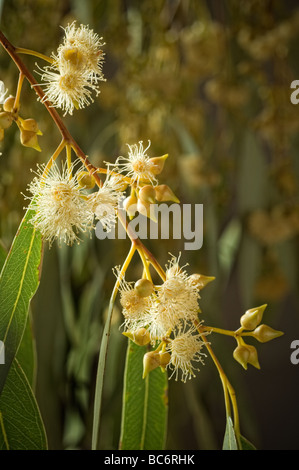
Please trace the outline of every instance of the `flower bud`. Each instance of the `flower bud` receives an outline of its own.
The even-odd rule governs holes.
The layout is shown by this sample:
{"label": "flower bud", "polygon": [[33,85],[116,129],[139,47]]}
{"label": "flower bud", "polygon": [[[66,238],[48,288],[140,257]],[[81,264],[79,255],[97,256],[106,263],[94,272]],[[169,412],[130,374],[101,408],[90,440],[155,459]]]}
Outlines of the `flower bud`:
{"label": "flower bud", "polygon": [[281,336],[284,334],[283,332],[273,329],[267,325],[263,324],[260,324],[253,332],[253,337],[259,341],[259,342],[264,343]]}
{"label": "flower bud", "polygon": [[249,354],[248,363],[252,365],[258,369],[260,369],[260,364],[259,364],[257,351],[255,347],[251,345],[246,345],[247,349],[249,350]]}
{"label": "flower bud", "polygon": [[42,135],[41,131],[39,130],[38,125],[35,119],[31,118],[24,120],[21,121],[21,125],[24,130],[34,132],[39,135]]}
{"label": "flower bud", "polygon": [[233,356],[236,361],[240,363],[245,370],[247,370],[248,358],[249,360],[250,353],[247,347],[242,345],[238,345],[233,352]]}
{"label": "flower bud", "polygon": [[262,319],[264,310],[267,306],[267,304],[265,304],[259,307],[250,309],[245,312],[245,314],[241,317],[240,322],[242,327],[248,330],[252,330],[256,328],[258,326]]}
{"label": "flower bud", "polygon": [[127,331],[129,332],[124,332],[123,335],[128,337],[130,339],[136,344],[140,346],[143,346],[149,344],[151,340],[151,338],[150,334],[148,330],[144,328],[141,328],[133,332]]}
{"label": "flower bud", "polygon": [[157,201],[162,202],[170,201],[178,203],[180,202],[168,185],[164,184],[163,185],[159,185],[155,187],[155,196]]}
{"label": "flower bud", "polygon": [[144,185],[140,190],[138,196],[141,201],[147,203],[155,203],[155,190],[153,186],[149,185]]}
{"label": "flower bud", "polygon": [[135,214],[137,210],[137,200],[136,196],[132,194],[133,195],[128,196],[123,202],[123,207],[130,217],[133,217]]}
{"label": "flower bud", "polygon": [[151,173],[152,173],[155,175],[159,175],[162,171],[164,167],[165,162],[166,158],[167,160],[168,154],[166,154],[160,157],[158,157],[150,158],[150,162],[152,163],[151,169]]}
{"label": "flower bud", "polygon": [[10,127],[13,121],[13,118],[11,113],[9,112],[0,112],[0,128],[4,129],[4,130]]}
{"label": "flower bud", "polygon": [[257,368],[258,369],[260,369],[257,352],[256,348],[254,346],[246,344],[239,344],[235,350],[234,349],[233,355],[234,359],[241,364],[244,369],[247,370],[247,365],[250,364]]}
{"label": "flower bud", "polygon": [[80,187],[83,188],[90,189],[94,187],[95,185],[95,179],[93,175],[86,171],[80,171],[78,175],[77,176],[77,180]]}
{"label": "flower bud", "polygon": [[203,289],[206,285],[216,279],[214,278],[216,277],[208,276],[207,276],[200,274],[195,273],[195,274],[190,275],[189,280],[190,283],[199,290]]}
{"label": "flower bud", "polygon": [[0,128],[0,143],[4,138],[4,129]]}
{"label": "flower bud", "polygon": [[155,205],[150,203],[142,202],[142,201],[138,199],[137,204],[137,208],[138,212],[146,217],[150,218],[153,222],[157,222],[157,219],[155,211]]}
{"label": "flower bud", "polygon": [[160,354],[160,366],[162,369],[164,371],[166,367],[169,363],[171,359],[171,357],[170,353],[161,351],[159,354]]}
{"label": "flower bud", "polygon": [[13,112],[13,109],[15,101],[15,97],[11,96],[10,96],[8,97],[7,97],[3,104],[3,107],[4,111],[11,112]]}
{"label": "flower bud", "polygon": [[155,369],[161,365],[161,357],[159,352],[152,351],[145,354],[143,360],[143,379],[147,376],[149,372]]}
{"label": "flower bud", "polygon": [[32,131],[28,131],[21,129],[20,136],[20,138],[22,145],[32,148],[38,151],[41,151],[41,149],[38,142],[37,135],[36,133]]}
{"label": "flower bud", "polygon": [[137,293],[140,297],[147,297],[151,295],[154,291],[154,287],[152,282],[150,280],[146,279],[139,279],[135,284],[135,289]]}

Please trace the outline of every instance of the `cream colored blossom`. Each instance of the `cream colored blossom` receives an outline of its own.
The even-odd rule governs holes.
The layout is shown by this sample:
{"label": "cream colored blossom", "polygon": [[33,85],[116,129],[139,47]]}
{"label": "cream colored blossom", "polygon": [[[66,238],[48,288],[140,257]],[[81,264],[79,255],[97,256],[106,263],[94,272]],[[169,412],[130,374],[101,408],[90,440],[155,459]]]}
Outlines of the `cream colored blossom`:
{"label": "cream colored blossom", "polygon": [[117,211],[118,207],[123,196],[123,191],[121,191],[122,185],[121,181],[116,178],[112,178],[108,171],[108,175],[105,181],[101,187],[89,197],[88,201],[91,211],[94,212],[96,218],[100,221],[103,226],[105,230],[109,232],[116,223]]}
{"label": "cream colored blossom", "polygon": [[143,147],[143,143],[141,140],[138,144],[128,145],[129,149],[128,155],[127,157],[119,156],[116,161],[115,165],[120,173],[124,173],[128,177],[132,179],[132,183],[137,183],[138,186],[142,182],[149,182],[152,184],[156,184],[157,180],[155,176],[155,164],[147,154],[147,151],[151,145],[150,140],[146,148]]}
{"label": "cream colored blossom", "polygon": [[150,298],[150,306],[143,318],[143,322],[142,326],[148,326],[153,342],[164,337],[168,332],[177,328],[183,328],[188,322],[198,320],[198,314],[200,311],[198,302],[200,298],[198,289],[190,280],[191,276],[188,275],[184,268],[179,266],[179,259],[173,257],[169,263],[166,272],[166,280],[161,286],[155,286],[155,292]]}
{"label": "cream colored blossom", "polygon": [[79,68],[88,72],[91,82],[96,82],[103,79],[102,64],[103,66],[104,55],[102,48],[104,44],[101,37],[87,26],[81,24],[78,28],[75,21],[65,28],[65,35],[63,44],[60,45],[57,52],[57,60],[63,64],[64,61],[72,63],[75,68]]}
{"label": "cream colored blossom", "polygon": [[49,241],[50,247],[56,239],[59,244],[64,243],[71,245],[75,242],[80,242],[79,234],[90,231],[93,227],[93,221],[94,215],[90,209],[86,202],[85,196],[78,184],[76,176],[77,172],[72,176],[65,163],[61,170],[58,166],[54,161],[46,176],[43,177],[44,167],[40,167],[35,178],[29,185],[29,190],[33,196],[29,197],[32,201],[31,207],[35,212],[30,222],[41,232],[44,240]]}
{"label": "cream colored blossom", "polygon": [[173,371],[169,378],[175,375],[175,380],[178,380],[179,375],[181,374],[181,380],[185,382],[195,376],[195,371],[199,371],[199,368],[194,365],[193,362],[203,364],[203,357],[205,354],[201,352],[204,343],[200,334],[199,335],[193,327],[183,332],[179,331],[175,338],[170,341],[167,347],[167,351],[171,354],[171,358],[168,367]]}
{"label": "cream colored blossom", "polygon": [[157,288],[157,296],[153,303],[151,310],[152,319],[150,328],[164,334],[170,329],[173,329],[180,325],[184,325],[187,322],[198,319],[199,306],[198,302],[200,298],[198,290],[189,280],[190,277],[183,268],[179,266],[178,258],[173,257],[168,266],[166,273],[166,279],[164,283]]}
{"label": "cream colored blossom", "polygon": [[100,37],[86,26],[82,25],[77,28],[75,22],[65,28],[65,35],[63,43],[59,46],[56,53],[52,53],[53,64],[43,68],[41,74],[41,79],[44,84],[45,99],[49,100],[53,106],[63,110],[65,115],[73,113],[74,109],[81,109],[93,102],[93,92],[97,96],[100,92],[98,81],[105,81],[102,71],[103,59],[104,55],[101,49],[102,43]]}
{"label": "cream colored blossom", "polygon": [[115,268],[115,273],[118,278],[119,282],[120,303],[122,307],[122,312],[124,317],[124,321],[123,325],[125,330],[130,330],[134,331],[141,327],[144,327],[146,323],[145,321],[146,315],[150,306],[150,298],[146,297],[140,296],[138,292],[134,286],[135,282],[129,282],[125,280],[125,277],[120,275],[120,267]]}
{"label": "cream colored blossom", "polygon": [[64,115],[69,114],[72,116],[74,109],[81,109],[93,102],[92,91],[96,91],[96,96],[99,92],[96,85],[90,83],[88,74],[74,69],[69,65],[67,64],[59,70],[54,69],[51,67],[45,67],[44,72],[41,76],[42,81],[45,82],[44,91],[47,99],[51,102],[52,106],[56,107],[64,111]]}

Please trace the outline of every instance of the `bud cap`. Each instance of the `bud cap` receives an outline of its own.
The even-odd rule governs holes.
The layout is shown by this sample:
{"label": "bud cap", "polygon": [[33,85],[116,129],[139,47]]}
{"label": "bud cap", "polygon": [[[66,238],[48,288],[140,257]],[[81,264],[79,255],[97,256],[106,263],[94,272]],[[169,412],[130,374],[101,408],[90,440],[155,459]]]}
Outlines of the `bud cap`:
{"label": "bud cap", "polygon": [[264,311],[268,304],[264,304],[264,305],[254,308],[247,310],[243,316],[241,317],[240,322],[242,327],[247,330],[254,330],[260,323],[262,319]]}
{"label": "bud cap", "polygon": [[285,333],[281,331],[276,330],[267,325],[263,324],[260,324],[253,332],[253,337],[259,341],[259,342],[264,343],[281,336]]}

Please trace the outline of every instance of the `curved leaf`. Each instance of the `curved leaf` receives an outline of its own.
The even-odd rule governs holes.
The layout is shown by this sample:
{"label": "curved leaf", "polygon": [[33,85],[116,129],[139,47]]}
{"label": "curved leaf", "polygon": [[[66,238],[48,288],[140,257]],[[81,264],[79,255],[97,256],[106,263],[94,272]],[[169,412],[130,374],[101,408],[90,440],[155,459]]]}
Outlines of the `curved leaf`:
{"label": "curved leaf", "polygon": [[238,446],[236,437],[232,420],[230,417],[227,417],[226,427],[223,445],[223,450],[238,450]]}
{"label": "curved leaf", "polygon": [[35,398],[25,374],[15,358],[8,373],[7,379],[0,398],[0,450],[47,450],[47,445],[46,435],[43,424]]}
{"label": "curved leaf", "polygon": [[123,398],[122,426],[121,430],[120,449],[125,450],[160,450],[164,448],[166,434],[166,430],[168,407],[168,391],[167,374],[162,372],[160,367],[150,372],[145,379],[142,378],[143,370],[143,356],[147,351],[147,347],[138,346],[129,340],[127,352]]}
{"label": "curved leaf", "polygon": [[243,436],[241,434],[240,438],[242,450],[256,450],[256,447],[249,441]]}
{"label": "curved leaf", "polygon": [[1,272],[0,279],[0,340],[5,344],[5,364],[0,367],[0,394],[4,386],[11,364],[17,353],[26,325],[28,317],[29,304],[39,285],[39,270],[41,261],[42,245],[41,236],[30,222],[30,220],[33,214],[32,210],[28,209],[21,223]]}

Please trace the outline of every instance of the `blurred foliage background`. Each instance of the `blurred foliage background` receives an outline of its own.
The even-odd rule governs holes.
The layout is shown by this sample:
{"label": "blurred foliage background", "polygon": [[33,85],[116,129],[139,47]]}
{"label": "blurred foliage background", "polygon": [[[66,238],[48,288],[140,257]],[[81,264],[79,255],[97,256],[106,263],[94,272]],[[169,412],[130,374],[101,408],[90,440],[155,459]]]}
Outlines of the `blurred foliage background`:
{"label": "blurred foliage background", "polygon": [[[267,344],[256,344],[262,371],[250,368],[246,372],[231,358],[235,343],[230,338],[212,336],[213,347],[236,391],[240,409],[242,433],[261,449],[298,449],[298,367],[290,363],[290,343],[299,337],[298,286],[298,251],[299,209],[298,190],[299,108],[290,101],[292,79],[299,79],[298,45],[299,35],[299,9],[296,1],[254,0],[113,0],[1,0],[1,29],[13,44],[50,55],[58,46],[63,33],[61,28],[74,20],[88,25],[103,37],[106,44],[104,74],[107,79],[95,104],[64,119],[67,125],[94,165],[100,166],[127,151],[126,143],[151,140],[151,156],[170,154],[159,182],[168,184],[183,203],[204,204],[204,244],[199,251],[183,251],[183,240],[147,240],[146,244],[164,267],[171,253],[175,255],[182,251],[182,262],[190,264],[189,271],[217,277],[202,293],[202,316],[207,325],[231,329],[238,329],[240,316],[250,307],[268,303],[263,322],[285,332],[285,336]],[[37,357],[36,392],[52,449],[90,448],[95,373],[105,313],[114,282],[112,267],[123,262],[129,246],[128,240],[99,240],[95,237],[73,248],[45,247],[40,288],[31,305]],[[212,361],[208,357],[197,378],[185,384],[169,382],[169,425],[166,449],[212,449],[221,447],[225,423],[222,387]],[[0,238],[9,247],[24,212],[26,188],[37,162],[46,162],[60,141],[59,132],[26,83],[22,93],[21,117],[35,117],[43,134],[40,142],[42,154],[20,146],[17,128],[6,131],[0,161]],[[109,349],[104,398],[101,449],[112,449],[118,446],[126,340],[118,329],[122,317],[116,304]],[[14,95],[18,76],[16,67],[2,50],[0,55],[1,79]],[[140,275],[140,263],[136,263],[130,271],[131,281]],[[23,57],[30,70],[37,70],[35,58]]]}

